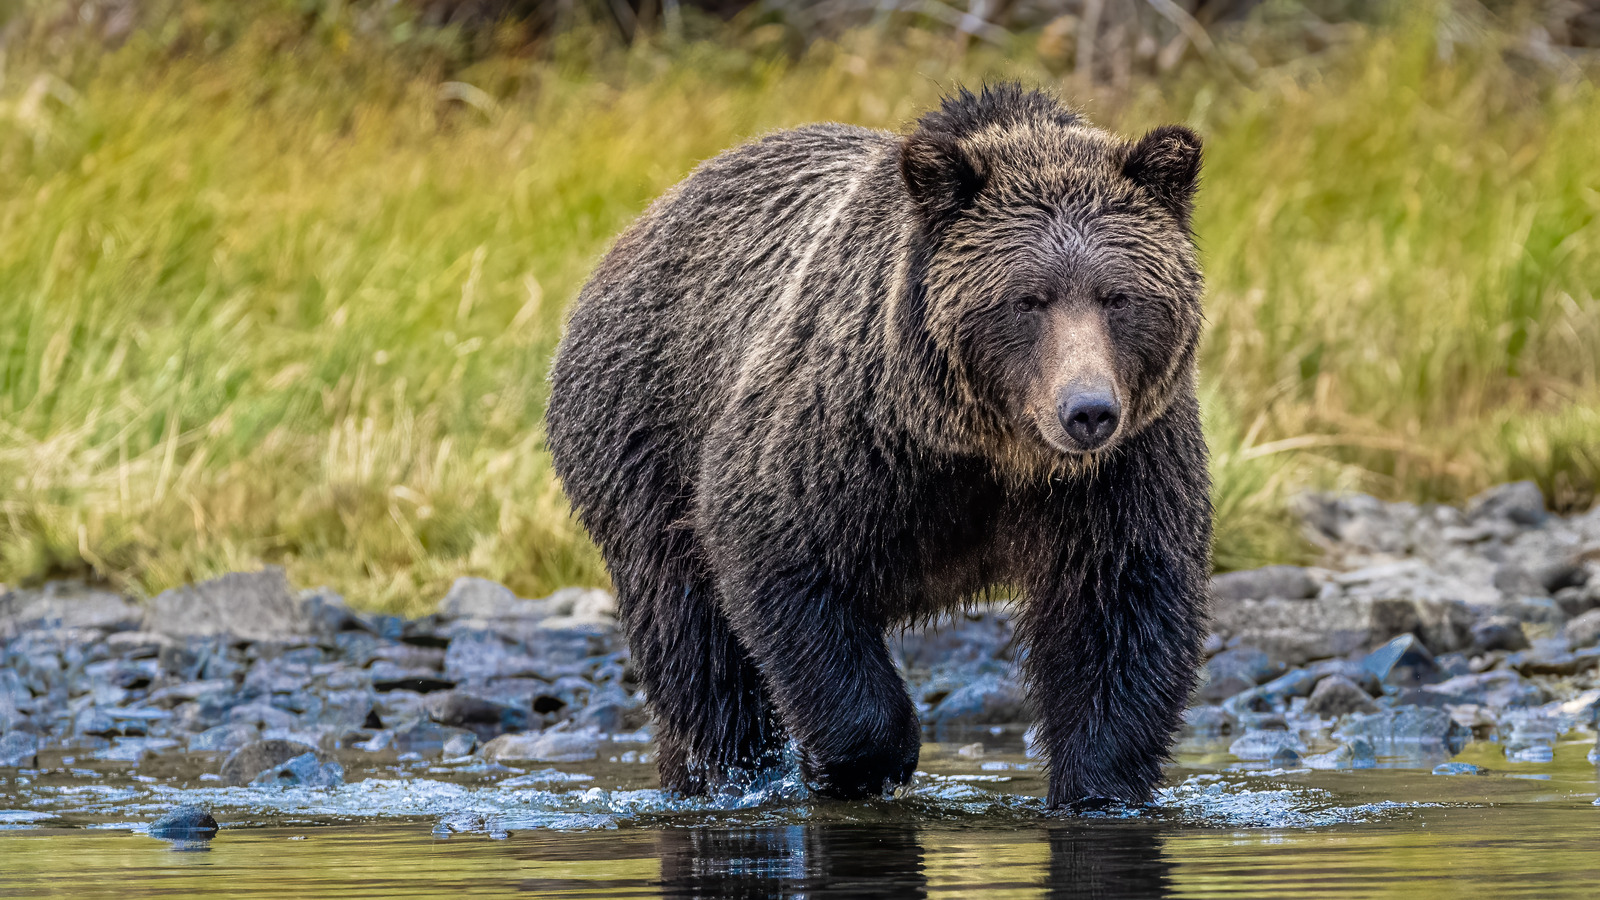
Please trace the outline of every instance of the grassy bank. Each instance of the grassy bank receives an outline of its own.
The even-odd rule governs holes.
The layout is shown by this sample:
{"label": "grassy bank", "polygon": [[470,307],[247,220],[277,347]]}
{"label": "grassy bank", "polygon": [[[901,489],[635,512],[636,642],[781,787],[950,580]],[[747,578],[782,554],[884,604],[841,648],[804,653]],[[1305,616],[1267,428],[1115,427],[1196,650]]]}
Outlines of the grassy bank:
{"label": "grassy bank", "polygon": [[793,58],[749,35],[741,43],[609,48],[579,37],[537,59],[503,54],[458,67],[382,42],[270,18],[240,24],[223,47],[175,48],[171,34],[139,31],[109,55],[13,48],[0,95],[0,581],[92,572],[141,593],[265,561],[285,563],[297,584],[330,583],[368,606],[426,608],[458,574],[484,574],[533,596],[565,583],[603,583],[604,571],[553,483],[539,433],[545,372],[564,308],[613,234],[698,161],[764,130],[825,118],[899,128],[953,84],[1008,76],[1061,88],[1102,124],[1129,131],[1174,119],[1203,132],[1209,154],[1197,224],[1210,280],[1203,376],[1216,459],[1220,566],[1249,565],[1302,553],[1282,510],[1294,489],[1340,484],[1413,499],[1457,499],[1500,479],[1535,477],[1555,505],[1587,506],[1600,476],[1600,179],[1594,156],[1600,98],[1587,78],[1527,63],[1492,29],[1445,46],[1432,19],[1358,32],[1319,56],[1251,73],[1201,62],[1128,90],[1082,89],[1034,59],[1029,44],[956,53],[943,37],[856,35]]}

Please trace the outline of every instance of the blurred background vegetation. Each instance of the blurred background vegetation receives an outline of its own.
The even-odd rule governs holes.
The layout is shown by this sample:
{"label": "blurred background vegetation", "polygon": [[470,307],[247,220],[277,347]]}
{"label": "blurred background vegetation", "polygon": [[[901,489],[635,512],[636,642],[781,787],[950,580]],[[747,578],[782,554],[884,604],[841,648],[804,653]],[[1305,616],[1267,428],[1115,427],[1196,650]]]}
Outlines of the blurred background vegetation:
{"label": "blurred background vegetation", "polygon": [[1287,507],[1298,489],[1342,487],[1419,500],[1458,500],[1494,482],[1532,477],[1558,510],[1587,509],[1600,483],[1600,100],[1595,89],[1600,3],[1115,0],[254,0],[8,0],[0,19],[0,581],[91,576],[139,594],[263,562],[283,563],[299,585],[330,584],[365,606],[426,611],[458,574],[493,577],[530,596],[567,584],[604,584],[604,570],[553,482],[540,431],[546,370],[566,306],[613,235],[700,160],[767,130],[823,119],[901,129],[952,86],[1008,78],[1053,88],[1104,126],[1130,133],[1166,121],[1187,122],[1205,135],[1208,156],[1196,225],[1210,283],[1202,384],[1215,460],[1219,569],[1305,558]]}

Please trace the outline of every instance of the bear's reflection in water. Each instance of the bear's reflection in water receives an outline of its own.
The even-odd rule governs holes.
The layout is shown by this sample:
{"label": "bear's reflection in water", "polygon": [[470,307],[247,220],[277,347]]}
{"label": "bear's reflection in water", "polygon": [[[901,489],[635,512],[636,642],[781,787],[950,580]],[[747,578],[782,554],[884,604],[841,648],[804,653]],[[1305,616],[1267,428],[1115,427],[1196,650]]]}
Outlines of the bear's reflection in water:
{"label": "bear's reflection in water", "polygon": [[[914,898],[930,896],[929,868],[941,870],[934,891],[956,895],[988,889],[1042,889],[1048,898],[1159,898],[1171,893],[1170,864],[1164,860],[1158,828],[1100,823],[1075,823],[1022,832],[1005,841],[977,835],[952,872],[951,861],[928,863],[918,828],[910,826],[795,826],[749,829],[671,829],[658,833],[662,896],[678,898],[784,898]],[[1047,840],[1050,854],[1041,879],[1018,883],[1014,864],[996,866],[994,877],[986,876],[983,859],[988,851],[1007,851],[1036,840]]]}
{"label": "bear's reflection in water", "polygon": [[1172,891],[1171,863],[1165,858],[1162,847],[1163,839],[1159,829],[1148,825],[1127,823],[1069,823],[1048,830],[1050,853],[1045,896],[1054,900],[1108,900],[1112,898],[1158,898],[1168,896]]}

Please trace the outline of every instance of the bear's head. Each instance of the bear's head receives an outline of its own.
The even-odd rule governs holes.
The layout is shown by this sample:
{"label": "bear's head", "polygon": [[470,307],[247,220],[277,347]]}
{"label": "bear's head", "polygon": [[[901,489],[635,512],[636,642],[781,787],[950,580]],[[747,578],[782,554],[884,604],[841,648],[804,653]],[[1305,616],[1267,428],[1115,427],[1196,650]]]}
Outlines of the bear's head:
{"label": "bear's head", "polygon": [[1183,126],[1162,127],[1131,143],[1093,127],[1051,97],[1012,85],[988,88],[976,96],[964,90],[924,117],[900,146],[900,171],[921,226],[915,254],[921,328],[947,371],[970,422],[967,429],[997,453],[1030,467],[1071,468],[1105,454],[1160,416],[1191,379],[1201,324],[1201,276],[1188,223],[1201,161],[1200,138]]}

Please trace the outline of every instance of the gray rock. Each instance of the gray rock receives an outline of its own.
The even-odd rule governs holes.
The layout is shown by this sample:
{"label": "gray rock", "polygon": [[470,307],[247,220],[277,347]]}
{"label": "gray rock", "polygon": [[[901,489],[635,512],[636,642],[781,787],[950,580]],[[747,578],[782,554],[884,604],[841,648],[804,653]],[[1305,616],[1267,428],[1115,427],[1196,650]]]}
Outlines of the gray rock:
{"label": "gray rock", "polygon": [[241,786],[247,784],[262,772],[275,768],[300,755],[315,752],[314,748],[302,742],[277,739],[266,739],[252,742],[233,751],[224,761],[220,772],[223,784],[229,786]]}
{"label": "gray rock", "polygon": [[555,630],[588,627],[597,627],[603,630],[614,630],[618,605],[615,596],[603,590],[591,588],[568,587],[558,590],[544,601],[551,610],[552,616],[541,623],[541,628]]}
{"label": "gray rock", "polygon": [[439,617],[446,619],[543,619],[553,613],[547,601],[519,598],[508,588],[495,582],[475,577],[463,577],[456,580],[440,603],[438,609]]}
{"label": "gray rock", "polygon": [[1221,701],[1251,687],[1263,683],[1281,675],[1285,668],[1283,663],[1273,661],[1266,652],[1248,645],[1240,645],[1217,654],[1208,661],[1202,672],[1203,679],[1200,694],[1202,698],[1211,702]]}
{"label": "gray rock", "polygon": [[1296,733],[1287,731],[1273,731],[1253,730],[1246,733],[1231,743],[1228,751],[1241,760],[1252,761],[1269,761],[1282,750],[1287,749],[1299,755],[1304,755],[1306,748]]}
{"label": "gray rock", "polygon": [[1567,618],[1561,607],[1554,598],[1524,594],[1510,596],[1489,608],[1499,615],[1514,619],[1519,622],[1535,625],[1546,625],[1561,626]]}
{"label": "gray rock", "polygon": [[1436,684],[1424,686],[1421,691],[1438,694],[1451,705],[1472,704],[1500,709],[1537,705],[1545,701],[1544,692],[1537,686],[1525,681],[1514,671],[1499,670],[1475,674],[1458,676]]}
{"label": "gray rock", "polygon": [[[1600,648],[1592,647],[1569,653],[1559,645],[1544,645],[1537,642],[1528,650],[1512,654],[1504,662],[1521,674],[1530,676],[1541,675],[1568,676],[1600,667]],[[1558,639],[1561,645],[1565,644],[1564,640]]]}
{"label": "gray rock", "polygon": [[1595,609],[1584,613],[1566,624],[1563,630],[1564,635],[1572,647],[1579,648],[1594,646],[1600,643],[1600,609]]}
{"label": "gray rock", "polygon": [[617,687],[607,687],[593,695],[574,721],[578,729],[588,729],[604,733],[615,733],[632,731],[644,724],[646,718],[643,713],[642,702],[635,696]]}
{"label": "gray rock", "polygon": [[26,631],[49,629],[96,629],[104,631],[121,631],[136,628],[142,616],[142,610],[130,600],[114,593],[68,582],[52,582],[37,590],[0,591],[0,640],[7,640]]}
{"label": "gray rock", "polygon": [[1305,712],[1324,718],[1337,718],[1344,715],[1373,713],[1378,711],[1378,706],[1361,686],[1343,675],[1331,675],[1321,679],[1312,692],[1305,708]]}
{"label": "gray rock", "polygon": [[442,756],[447,759],[454,759],[469,756],[477,746],[477,737],[471,733],[456,734],[445,742],[442,748]]}
{"label": "gray rock", "polygon": [[1309,599],[1317,595],[1317,584],[1302,567],[1287,565],[1274,565],[1252,570],[1229,572],[1215,576],[1212,580],[1212,593],[1216,602],[1230,602],[1242,600],[1275,598],[1290,600]]}
{"label": "gray rock", "polygon": [[1361,737],[1357,737],[1343,743],[1333,750],[1305,758],[1303,764],[1310,768],[1323,770],[1371,768],[1376,765],[1376,753],[1370,741]]}
{"label": "gray rock", "polygon": [[1399,686],[1417,686],[1428,680],[1437,670],[1432,655],[1417,637],[1411,634],[1402,634],[1371,653],[1362,661],[1362,667],[1383,683]]}
{"label": "gray rock", "polygon": [[1546,592],[1553,595],[1564,589],[1581,589],[1590,581],[1590,572],[1576,559],[1568,559],[1537,566],[1531,570],[1531,575]]}
{"label": "gray rock", "polygon": [[258,739],[259,732],[254,726],[236,723],[216,726],[189,738],[188,747],[189,752],[232,752]]}
{"label": "gray rock", "polygon": [[1528,648],[1529,642],[1520,622],[1510,616],[1489,616],[1472,626],[1474,649],[1480,652],[1497,650],[1516,651]]}
{"label": "gray rock", "polygon": [[1231,734],[1238,724],[1234,716],[1230,714],[1220,705],[1191,706],[1185,713],[1185,726],[1192,734],[1205,736]]}
{"label": "gray rock", "polygon": [[144,629],[176,636],[231,635],[250,640],[280,640],[288,636],[312,634],[316,621],[306,613],[304,605],[291,589],[282,568],[268,567],[258,572],[228,574],[199,584],[169,590],[154,598],[144,622]]}
{"label": "gray rock", "polygon": [[1515,563],[1505,563],[1495,568],[1492,580],[1493,586],[1504,594],[1514,597],[1546,595],[1548,593],[1542,584],[1522,566]]}
{"label": "gray rock", "polygon": [[1235,641],[1257,646],[1294,667],[1316,659],[1345,656],[1359,650],[1375,647],[1398,635],[1417,632],[1444,653],[1470,644],[1470,627],[1475,618],[1469,608],[1453,600],[1398,597],[1386,598],[1358,594],[1317,601],[1247,600],[1218,605],[1214,612],[1214,626]]}
{"label": "gray rock", "polygon": [[1284,746],[1278,748],[1269,759],[1269,764],[1278,768],[1291,768],[1300,766],[1302,762],[1302,756],[1294,747]]}
{"label": "gray rock", "polygon": [[1473,497],[1467,504],[1467,514],[1472,520],[1493,519],[1503,519],[1522,526],[1536,526],[1544,522],[1547,514],[1542,493],[1533,481],[1520,481],[1495,486]]}
{"label": "gray rock", "polygon": [[457,681],[477,682],[497,678],[522,677],[546,678],[548,669],[521,645],[508,641],[495,632],[479,631],[459,634],[450,643],[444,662],[446,676]]}
{"label": "gray rock", "polygon": [[1563,728],[1557,719],[1534,710],[1519,710],[1507,714],[1499,725],[1499,737],[1507,759],[1520,762],[1550,762],[1553,758],[1553,750]]}
{"label": "gray rock", "polygon": [[0,768],[34,768],[37,763],[37,752],[40,746],[37,736],[23,731],[10,731],[0,737]]}
{"label": "gray rock", "polygon": [[464,734],[473,733],[464,729],[446,726],[432,721],[422,720],[395,729],[388,747],[398,753],[415,753],[424,758],[438,758],[444,755],[444,747],[450,740]]}
{"label": "gray rock", "polygon": [[189,842],[196,841],[208,841],[214,837],[218,830],[218,824],[211,814],[203,808],[195,805],[183,805],[172,810],[150,824],[148,833],[151,837],[166,840]]}
{"label": "gray rock", "polygon": [[991,660],[1007,660],[1011,659],[1014,631],[1010,611],[1003,606],[995,605],[941,616],[926,626],[910,629],[891,642],[903,667],[909,671],[930,671],[937,667],[967,667]]}
{"label": "gray rock", "polygon": [[340,763],[334,761],[322,762],[314,752],[307,752],[261,772],[249,782],[254,787],[332,787],[344,784],[344,770]]}
{"label": "gray rock", "polygon": [[528,710],[492,700],[460,689],[427,694],[424,705],[430,717],[437,723],[471,730],[481,738],[487,739],[504,732],[526,730],[530,723]]}
{"label": "gray rock", "polygon": [[1445,710],[1412,706],[1403,706],[1364,716],[1355,716],[1341,724],[1334,732],[1334,737],[1342,739],[1364,738],[1376,747],[1395,749],[1399,748],[1437,746],[1457,750],[1470,738],[1470,732],[1454,722]]}
{"label": "gray rock", "polygon": [[937,729],[958,726],[999,724],[1020,722],[1028,719],[1025,697],[1019,685],[1010,679],[994,675],[985,675],[948,695],[927,715],[926,721]]}
{"label": "gray rock", "polygon": [[1584,588],[1563,588],[1555,592],[1553,600],[1564,616],[1569,619],[1578,617],[1589,611],[1600,608],[1600,578],[1592,578]]}
{"label": "gray rock", "polygon": [[490,760],[557,762],[577,762],[592,759],[598,755],[599,739],[597,734],[590,732],[543,732],[539,733],[523,733],[500,735],[484,746],[483,755]]}

